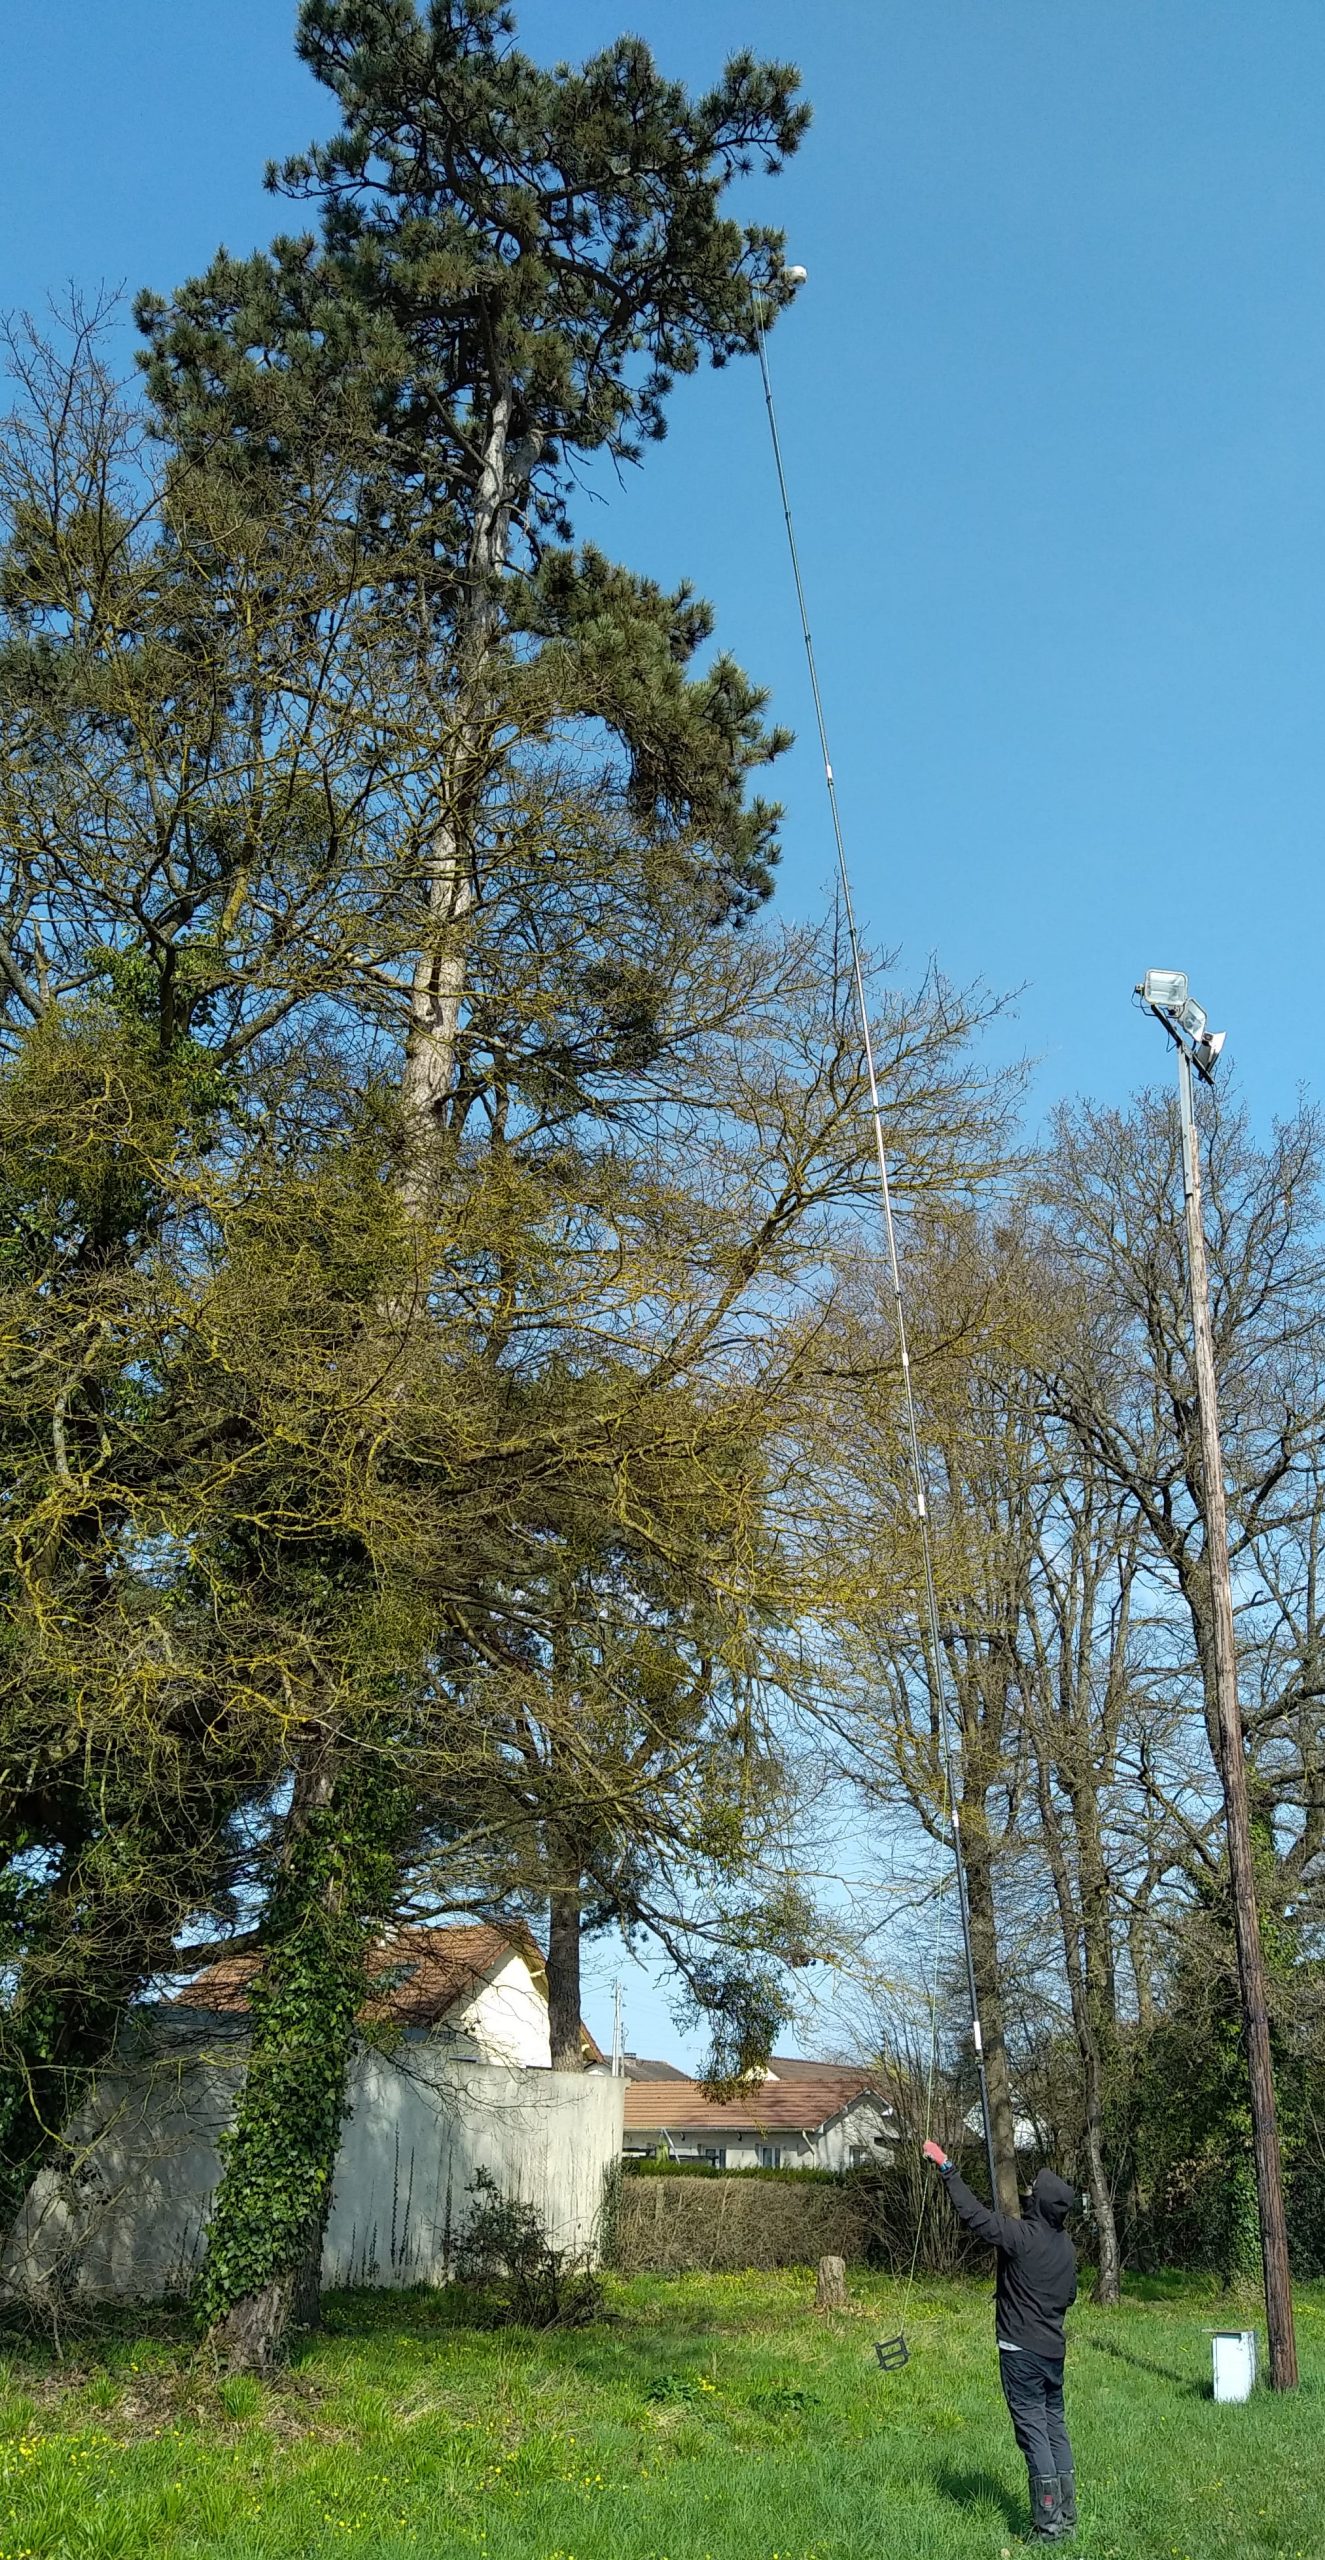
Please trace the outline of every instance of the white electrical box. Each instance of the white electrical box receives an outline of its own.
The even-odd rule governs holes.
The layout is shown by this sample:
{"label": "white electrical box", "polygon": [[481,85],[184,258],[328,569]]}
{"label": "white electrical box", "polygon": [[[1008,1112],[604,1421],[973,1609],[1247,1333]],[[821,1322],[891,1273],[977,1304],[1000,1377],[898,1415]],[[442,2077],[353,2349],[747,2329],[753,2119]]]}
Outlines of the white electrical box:
{"label": "white electrical box", "polygon": [[1256,2332],[1252,2330],[1213,2333],[1213,2389],[1215,2401],[1244,2402],[1251,2396],[1256,2376]]}

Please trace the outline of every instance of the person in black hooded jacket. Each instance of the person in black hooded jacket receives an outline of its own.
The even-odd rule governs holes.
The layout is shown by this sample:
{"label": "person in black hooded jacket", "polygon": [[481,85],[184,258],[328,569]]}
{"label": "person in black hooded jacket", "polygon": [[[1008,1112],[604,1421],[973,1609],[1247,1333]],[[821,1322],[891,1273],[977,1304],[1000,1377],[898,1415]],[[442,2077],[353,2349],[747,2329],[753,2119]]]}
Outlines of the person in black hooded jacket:
{"label": "person in black hooded jacket", "polygon": [[1056,2540],[1075,2529],[1076,2519],[1074,2460],[1065,2425],[1063,2383],[1066,2346],[1064,2315],[1076,2298],[1076,2251],[1064,2225],[1075,2198],[1072,2189],[1052,2171],[1043,2170],[1036,2176],[1023,2217],[1004,2216],[984,2205],[968,2187],[937,2144],[926,2141],[923,2153],[939,2170],[953,2206],[964,2225],[997,2251],[995,2314],[1001,2380],[1017,2443],[1027,2463],[1034,2539]]}

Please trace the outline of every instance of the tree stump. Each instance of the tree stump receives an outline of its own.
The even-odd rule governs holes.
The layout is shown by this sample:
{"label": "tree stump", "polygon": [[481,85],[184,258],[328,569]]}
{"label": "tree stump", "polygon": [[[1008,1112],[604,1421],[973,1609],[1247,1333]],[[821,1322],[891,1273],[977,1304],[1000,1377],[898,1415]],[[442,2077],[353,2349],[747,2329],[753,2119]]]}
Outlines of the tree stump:
{"label": "tree stump", "polygon": [[821,2311],[841,2309],[845,2307],[847,2299],[845,2260],[841,2256],[829,2255],[821,2258],[819,2262],[815,2307]]}

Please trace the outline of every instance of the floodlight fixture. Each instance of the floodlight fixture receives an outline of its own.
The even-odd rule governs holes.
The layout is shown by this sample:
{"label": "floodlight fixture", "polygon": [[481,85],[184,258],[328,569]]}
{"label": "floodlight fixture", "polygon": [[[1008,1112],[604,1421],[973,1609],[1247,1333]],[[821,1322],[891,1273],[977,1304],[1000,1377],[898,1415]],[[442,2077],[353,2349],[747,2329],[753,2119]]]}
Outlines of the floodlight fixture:
{"label": "floodlight fixture", "polygon": [[1191,1060],[1206,1083],[1212,1081],[1212,1071],[1224,1044],[1226,1034],[1209,1032],[1207,1011],[1190,995],[1188,974],[1177,970],[1148,970],[1134,990],[1144,1006],[1158,1017],[1181,1051]]}
{"label": "floodlight fixture", "polygon": [[1188,999],[1189,980],[1186,973],[1171,970],[1151,969],[1146,972],[1136,991],[1148,1007],[1167,1012],[1180,1013]]}

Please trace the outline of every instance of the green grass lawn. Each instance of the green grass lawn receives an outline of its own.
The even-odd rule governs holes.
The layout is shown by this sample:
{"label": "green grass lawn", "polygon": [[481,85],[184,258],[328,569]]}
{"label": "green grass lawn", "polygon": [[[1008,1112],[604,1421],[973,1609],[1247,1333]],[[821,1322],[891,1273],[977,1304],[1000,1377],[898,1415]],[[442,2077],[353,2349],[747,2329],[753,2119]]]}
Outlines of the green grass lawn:
{"label": "green grass lawn", "polygon": [[[857,2275],[848,2314],[826,2319],[812,2312],[812,2278],[793,2273],[614,2283],[609,2321],[579,2333],[541,2335],[467,2327],[458,2295],[362,2294],[330,2301],[327,2328],[274,2386],[211,2377],[164,2324],[69,2347],[66,2362],[15,2354],[0,2370],[0,2560],[323,2560],[331,2553],[399,2560],[454,2553],[496,2560],[950,2560],[1016,2550],[1024,2484],[998,2391],[987,2290],[969,2285],[918,2286],[906,2319],[912,2362],[896,2375],[878,2372],[871,2341],[899,2325],[901,2286]],[[1122,2312],[1074,2314],[1067,2402],[1080,2465],[1081,2551],[1112,2560],[1215,2560],[1219,2554],[1322,2560],[1325,2550],[1325,2285],[1298,2294],[1304,2389],[1287,2403],[1261,2389],[1246,2407],[1216,2407],[1209,2396],[1210,2326],[1252,2324],[1257,2306],[1178,2280],[1134,2284]]]}

